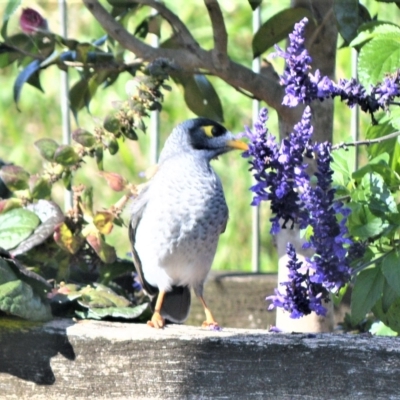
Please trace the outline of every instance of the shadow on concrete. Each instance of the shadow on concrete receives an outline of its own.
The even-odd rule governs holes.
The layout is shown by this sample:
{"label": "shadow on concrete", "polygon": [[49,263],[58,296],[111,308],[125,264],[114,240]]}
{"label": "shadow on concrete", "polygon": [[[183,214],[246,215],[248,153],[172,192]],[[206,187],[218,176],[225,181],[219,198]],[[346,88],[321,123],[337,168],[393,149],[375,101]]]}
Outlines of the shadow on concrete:
{"label": "shadow on concrete", "polygon": [[[66,330],[68,326],[73,325],[72,320],[69,324],[65,319],[62,324],[53,323],[41,324],[6,318],[0,318],[0,373],[5,373],[10,374],[22,379],[42,385],[51,385],[55,383],[56,379],[51,367],[51,359],[59,353],[69,360],[75,360],[75,352],[67,337]],[[45,324],[46,328],[42,329]]]}

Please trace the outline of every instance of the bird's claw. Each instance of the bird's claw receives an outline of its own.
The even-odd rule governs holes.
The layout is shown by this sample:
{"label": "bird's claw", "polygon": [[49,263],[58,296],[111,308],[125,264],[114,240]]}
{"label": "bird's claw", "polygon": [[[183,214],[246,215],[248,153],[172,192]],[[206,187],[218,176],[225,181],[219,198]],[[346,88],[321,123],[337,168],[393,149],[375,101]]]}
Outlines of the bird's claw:
{"label": "bird's claw", "polygon": [[157,329],[161,329],[165,327],[165,320],[161,315],[159,312],[154,312],[154,313],[150,321],[147,322],[147,325],[153,328]]}
{"label": "bird's claw", "polygon": [[218,331],[222,330],[222,329],[216,321],[204,321],[202,324],[202,328],[206,328],[210,330]]}

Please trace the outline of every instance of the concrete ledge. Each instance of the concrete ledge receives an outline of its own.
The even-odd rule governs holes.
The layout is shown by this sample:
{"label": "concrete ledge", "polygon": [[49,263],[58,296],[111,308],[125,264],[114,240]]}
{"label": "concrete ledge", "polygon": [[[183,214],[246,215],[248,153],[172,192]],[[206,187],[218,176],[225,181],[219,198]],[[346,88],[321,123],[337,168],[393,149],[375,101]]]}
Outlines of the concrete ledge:
{"label": "concrete ledge", "polygon": [[89,321],[74,323],[70,320],[62,319],[43,324],[19,323],[11,326],[0,319],[0,399],[168,399],[172,398],[183,399],[295,399],[400,399],[400,340],[396,338],[382,338],[359,335],[309,334],[271,334],[261,330],[226,329],[216,332],[188,326],[171,325],[159,332],[142,324],[130,324]]}

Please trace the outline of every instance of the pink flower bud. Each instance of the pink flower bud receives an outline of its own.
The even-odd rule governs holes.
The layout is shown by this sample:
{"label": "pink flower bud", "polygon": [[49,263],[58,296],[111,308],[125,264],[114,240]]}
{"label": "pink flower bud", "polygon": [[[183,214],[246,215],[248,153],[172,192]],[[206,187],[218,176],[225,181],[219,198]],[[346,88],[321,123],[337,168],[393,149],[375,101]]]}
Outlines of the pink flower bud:
{"label": "pink flower bud", "polygon": [[30,8],[24,8],[20,18],[20,26],[23,32],[27,34],[34,34],[35,32],[48,30],[48,25],[46,20],[36,11]]}

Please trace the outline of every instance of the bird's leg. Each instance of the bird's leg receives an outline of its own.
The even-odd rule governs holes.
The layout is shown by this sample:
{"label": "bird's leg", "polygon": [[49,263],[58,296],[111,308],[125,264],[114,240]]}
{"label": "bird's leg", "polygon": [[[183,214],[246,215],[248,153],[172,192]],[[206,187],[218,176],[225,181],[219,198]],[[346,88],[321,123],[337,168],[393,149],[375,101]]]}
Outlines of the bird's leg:
{"label": "bird's leg", "polygon": [[154,312],[150,321],[147,322],[147,325],[157,329],[163,328],[165,325],[165,321],[163,317],[161,315],[161,310],[164,299],[166,292],[164,291],[160,291],[157,297],[157,299]]}
{"label": "bird's leg", "polygon": [[218,328],[219,326],[218,324],[215,320],[209,308],[208,308],[202,295],[199,296],[199,299],[203,306],[206,318],[202,325],[203,328],[207,327],[208,328]]}

